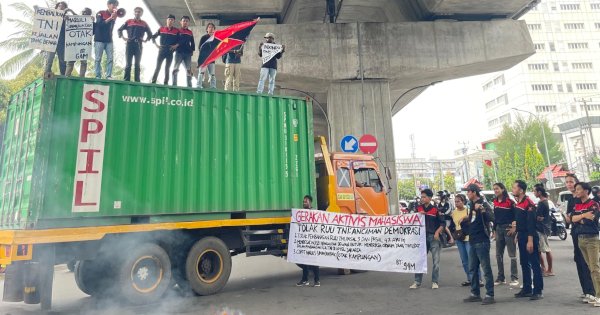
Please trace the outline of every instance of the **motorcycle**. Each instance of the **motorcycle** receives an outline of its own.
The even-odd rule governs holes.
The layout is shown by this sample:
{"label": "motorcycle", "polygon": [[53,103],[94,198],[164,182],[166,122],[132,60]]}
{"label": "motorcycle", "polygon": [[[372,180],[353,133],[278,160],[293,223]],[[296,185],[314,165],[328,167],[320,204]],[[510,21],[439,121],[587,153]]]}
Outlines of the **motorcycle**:
{"label": "motorcycle", "polygon": [[562,240],[566,240],[567,236],[567,232],[565,222],[563,215],[559,210],[552,208],[551,210],[550,208],[551,214],[551,232],[550,236],[557,236]]}

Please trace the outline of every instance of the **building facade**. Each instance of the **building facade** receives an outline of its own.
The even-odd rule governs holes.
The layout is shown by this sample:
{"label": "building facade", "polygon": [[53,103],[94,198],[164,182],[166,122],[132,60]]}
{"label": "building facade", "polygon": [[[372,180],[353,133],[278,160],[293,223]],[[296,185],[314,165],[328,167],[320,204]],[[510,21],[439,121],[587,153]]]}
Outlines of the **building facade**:
{"label": "building facade", "polygon": [[[562,140],[565,153],[565,161],[571,169],[585,176],[592,156],[597,150],[600,139],[594,141],[594,125],[587,125],[588,117],[600,116],[600,46],[600,0],[542,0],[535,8],[521,18],[526,22],[537,53],[509,70],[491,75],[482,85],[488,130],[487,139],[496,138],[505,123],[511,124],[520,116],[527,119],[529,115],[526,111],[548,121],[556,134]],[[573,122],[569,127],[568,132],[562,132],[558,125]],[[574,124],[578,124],[578,130],[573,129]]]}

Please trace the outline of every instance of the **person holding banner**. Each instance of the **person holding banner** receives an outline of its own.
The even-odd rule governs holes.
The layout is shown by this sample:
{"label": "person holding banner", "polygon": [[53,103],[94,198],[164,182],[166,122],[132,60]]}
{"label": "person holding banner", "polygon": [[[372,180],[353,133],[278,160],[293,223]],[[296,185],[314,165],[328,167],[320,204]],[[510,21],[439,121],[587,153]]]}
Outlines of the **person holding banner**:
{"label": "person holding banner", "polygon": [[[482,305],[495,304],[494,293],[494,282],[490,259],[490,250],[491,244],[489,227],[489,223],[493,221],[493,209],[485,199],[480,195],[480,187],[476,184],[472,184],[467,187],[467,197],[469,200],[469,209],[468,223],[470,248],[469,253],[469,271],[472,276],[471,283],[471,295],[463,301],[466,302],[481,302]],[[482,299],[480,293],[480,277],[479,272],[480,266],[483,271],[483,275],[485,280],[486,296]]]}
{"label": "person holding banner", "polygon": [[[308,279],[310,270],[312,270],[314,275],[314,287],[321,287],[320,280],[320,270],[319,266],[316,266],[300,264],[299,265],[302,269],[302,279],[295,285],[300,287],[303,286],[309,286],[310,284]],[[305,195],[303,201],[303,209],[312,209],[312,204],[313,198],[309,195]]]}
{"label": "person holding banner", "polygon": [[[209,76],[208,81],[211,89],[216,89],[215,63],[213,62],[209,63],[206,67],[201,67],[202,64],[201,59],[201,54],[199,54],[198,59],[198,65],[199,69],[197,81],[197,87],[201,89],[203,88],[203,84],[204,74],[207,70]],[[203,35],[200,40],[198,48],[202,51],[202,46],[206,43],[210,41],[214,34],[216,28],[213,23],[207,23],[206,30],[207,34]]]}
{"label": "person holding banner", "polygon": [[187,80],[187,86],[191,88],[192,83],[191,59],[195,49],[195,45],[193,33],[188,27],[190,19],[190,16],[183,16],[180,21],[181,28],[179,30],[179,45],[176,50],[175,57],[175,64],[173,72],[173,86],[177,86],[177,78],[180,66],[183,61],[184,67],[185,65]]}
{"label": "person holding banner", "polygon": [[274,38],[274,34],[269,32],[264,36],[265,42],[260,44],[258,54],[262,59],[262,66],[260,72],[259,80],[256,93],[261,94],[263,93],[265,81],[269,79],[268,95],[273,95],[275,86],[275,80],[277,72],[277,60],[280,59],[285,51],[285,45],[276,44]]}
{"label": "person holding banner", "polygon": [[[80,59],[80,64],[79,77],[85,77],[87,70],[88,62],[87,64],[87,59]],[[69,61],[67,63],[65,76],[71,76],[74,68],[75,62],[76,61]],[[92,15],[92,11],[91,9],[86,7],[82,10],[81,15],[84,16],[90,16]],[[92,24],[94,18],[92,17],[91,16]]]}
{"label": "person holding banner", "polygon": [[170,70],[174,52],[179,45],[179,30],[173,26],[175,21],[175,15],[169,14],[166,21],[166,26],[160,27],[158,31],[151,37],[155,45],[156,45],[156,38],[160,36],[160,45],[157,45],[159,50],[156,67],[152,79],[151,83],[155,84],[162,66],[163,61],[166,61],[164,81],[164,85],[168,85],[170,74]]}
{"label": "person holding banner", "polygon": [[[440,235],[445,227],[445,220],[437,208],[431,203],[433,195],[433,191],[430,189],[424,189],[421,193],[421,205],[417,208],[417,212],[425,214],[426,242],[427,252],[431,252],[433,264],[432,271],[432,289],[439,289],[439,280],[440,260],[441,246]],[[413,289],[417,289],[421,286],[423,278],[423,273],[416,273],[414,283],[408,288]]]}
{"label": "person holding banner", "polygon": [[[52,73],[52,67],[55,56],[58,55],[59,64],[58,62],[60,75],[65,75],[67,65],[64,58],[65,54],[65,23],[64,19],[63,19],[55,52],[48,52],[46,61],[45,74]],[[65,11],[65,14],[69,12],[74,15],[76,13],[69,9],[67,3],[62,1],[56,3],[55,8],[56,10]]]}
{"label": "person holding banner", "polygon": [[112,79],[113,59],[114,52],[112,36],[115,22],[117,18],[117,9],[120,3],[116,0],[107,0],[107,10],[99,11],[96,15],[96,20],[94,36],[95,44],[94,43],[95,55],[95,74],[97,79],[102,79],[102,68],[101,64],[103,55],[106,54],[106,60],[105,79]]}
{"label": "person holding banner", "polygon": [[[152,33],[147,23],[141,19],[144,10],[140,7],[136,7],[134,10],[134,19],[127,20],[118,30],[118,36],[126,42],[126,64],[125,68],[124,81],[130,81],[131,77],[131,70],[133,58],[135,58],[134,71],[134,78],[135,82],[140,82],[140,66],[142,54],[142,44],[152,37]],[[123,37],[123,30],[127,30],[127,36]],[[146,39],[144,39],[144,35],[146,35]]]}

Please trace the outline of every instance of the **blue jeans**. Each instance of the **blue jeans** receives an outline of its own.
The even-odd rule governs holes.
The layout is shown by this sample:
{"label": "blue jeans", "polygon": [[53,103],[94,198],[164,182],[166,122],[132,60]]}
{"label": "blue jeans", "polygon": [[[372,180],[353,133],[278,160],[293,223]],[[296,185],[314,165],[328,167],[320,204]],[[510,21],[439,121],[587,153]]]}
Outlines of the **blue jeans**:
{"label": "blue jeans", "polygon": [[[523,279],[523,292],[537,294],[542,294],[543,286],[543,279],[540,262],[539,247],[539,238],[536,232],[533,238],[533,253],[527,252],[527,247],[528,237],[526,233],[519,232],[518,236],[519,258],[522,269]],[[532,271],[533,273],[533,293],[532,290]]]}
{"label": "blue jeans", "polygon": [[[469,258],[470,245],[468,241],[462,241],[456,240],[456,242],[460,257],[462,263],[463,269],[467,277],[467,282],[471,282],[472,278],[472,274],[470,273],[469,266],[469,262],[468,258]],[[479,268],[478,272],[480,280],[481,278],[481,272]]]}
{"label": "blue jeans", "polygon": [[482,268],[485,280],[486,295],[492,297],[494,296],[494,286],[493,275],[490,262],[490,241],[486,242],[470,243],[469,258],[469,271],[472,275],[471,288],[471,294],[475,296],[480,296],[480,289],[479,284],[480,280],[480,276],[478,271],[480,267]]}
{"label": "blue jeans", "polygon": [[[431,252],[433,265],[432,270],[432,283],[438,283],[439,279],[440,259],[441,247],[441,243],[439,240],[435,240],[433,234],[426,234],[426,240],[427,252]],[[416,273],[415,276],[415,281],[419,286],[422,282],[423,278],[423,273]]]}
{"label": "blue jeans", "polygon": [[102,68],[101,64],[103,53],[106,53],[107,59],[106,68],[106,72],[105,79],[112,79],[113,57],[113,43],[111,42],[107,43],[103,42],[94,42],[95,56],[95,74],[97,79],[102,79]]}
{"label": "blue jeans", "polygon": [[268,76],[269,82],[268,93],[269,95],[273,95],[275,86],[275,80],[277,72],[277,70],[275,69],[265,68],[261,68],[260,72],[259,83],[258,81],[257,93],[259,94],[263,93],[264,89],[264,85],[267,78]]}
{"label": "blue jeans", "polygon": [[200,72],[198,74],[197,83],[197,87],[201,89],[203,88],[203,82],[204,72],[207,71],[209,76],[209,80],[208,81],[211,89],[216,89],[215,65],[215,63],[214,62],[209,64],[204,68],[200,68]]}

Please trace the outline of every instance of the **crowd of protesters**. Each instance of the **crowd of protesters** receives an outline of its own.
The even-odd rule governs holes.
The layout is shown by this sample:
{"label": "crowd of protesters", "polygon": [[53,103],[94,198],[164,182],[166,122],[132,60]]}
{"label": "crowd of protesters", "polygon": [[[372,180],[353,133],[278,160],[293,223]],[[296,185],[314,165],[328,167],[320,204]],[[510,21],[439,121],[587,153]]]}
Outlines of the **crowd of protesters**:
{"label": "crowd of protesters", "polygon": [[[123,80],[130,81],[132,68],[134,73],[133,78],[134,82],[140,82],[141,60],[144,43],[151,41],[158,47],[158,54],[154,73],[150,82],[155,84],[164,65],[163,85],[168,85],[172,75],[171,85],[177,86],[180,67],[183,62],[186,73],[186,82],[188,87],[192,87],[192,55],[206,43],[212,39],[217,27],[212,23],[206,24],[206,33],[201,38],[196,48],[193,32],[189,28],[190,16],[182,16],[176,26],[176,16],[168,15],[164,24],[153,34],[147,23],[142,19],[143,11],[142,7],[135,7],[134,12],[134,17],[125,21],[118,29],[118,36],[125,41],[126,55],[126,63]],[[113,41],[113,31],[117,20],[124,11],[118,12],[119,0],[108,0],[106,10],[98,11],[93,19],[94,23],[94,57],[95,61],[94,72],[97,79],[113,79],[114,50]],[[72,76],[75,61],[65,62],[65,21],[69,19],[69,15],[77,15],[74,11],[68,8],[67,2],[60,1],[55,5],[55,9],[65,11],[65,16],[59,37],[56,52],[48,53],[46,62],[45,73],[52,73],[52,66],[55,56],[59,61],[59,71],[61,75]],[[225,65],[224,90],[239,91],[241,76],[241,59],[244,53],[243,44],[222,55],[222,60]],[[277,68],[277,60],[281,58],[286,49],[283,44],[281,51],[262,64],[259,74],[259,80],[256,92],[263,93],[265,84],[268,79],[268,94],[272,95],[274,91]],[[196,88],[203,88],[206,79],[210,88],[217,89],[217,84],[214,61],[203,67],[200,54],[197,65],[198,71]],[[262,57],[262,45],[266,43],[275,44],[275,34],[267,33],[264,37],[264,42],[259,44],[257,58]],[[82,60],[79,72],[79,77],[85,77],[87,66],[87,60]],[[85,8],[80,15],[92,15],[92,9]],[[101,62],[105,55],[106,61],[104,70]],[[174,68],[170,69],[174,59]]]}
{"label": "crowd of protesters", "polygon": [[[447,206],[449,193],[443,191],[437,192],[438,202],[432,201],[434,194],[430,189],[422,190],[418,205],[414,211],[425,214],[427,252],[432,254],[432,289],[438,289],[440,276],[440,254],[444,244],[444,235],[448,228],[452,235],[447,242],[456,244],[466,279],[461,285],[470,287],[470,294],[463,302],[479,302],[484,305],[495,303],[494,296],[494,287],[507,284],[513,287],[519,287],[519,277],[518,262],[521,267],[522,283],[520,291],[514,294],[515,298],[527,298],[531,300],[543,300],[544,277],[554,276],[552,252],[548,243],[548,237],[551,233],[551,213],[546,190],[543,184],[535,184],[530,193],[538,200],[536,204],[528,195],[528,186],[523,180],[517,180],[512,185],[510,193],[503,183],[493,184],[494,197],[488,201],[481,193],[480,187],[475,184],[469,185],[464,193],[454,195],[454,206]],[[600,246],[599,230],[600,206],[595,193],[600,193],[600,187],[591,187],[589,183],[579,182],[574,174],[569,174],[566,178],[566,187],[572,194],[568,200],[566,217],[567,222],[572,224],[572,234],[575,262],[582,290],[581,301],[600,308]],[[496,247],[497,273],[494,279],[490,261],[490,245],[494,240]],[[510,281],[508,282],[504,270],[504,258],[506,248],[510,259]],[[423,274],[415,274],[415,280],[409,289],[419,289],[423,281]],[[481,292],[481,287],[485,287],[485,296]]]}

